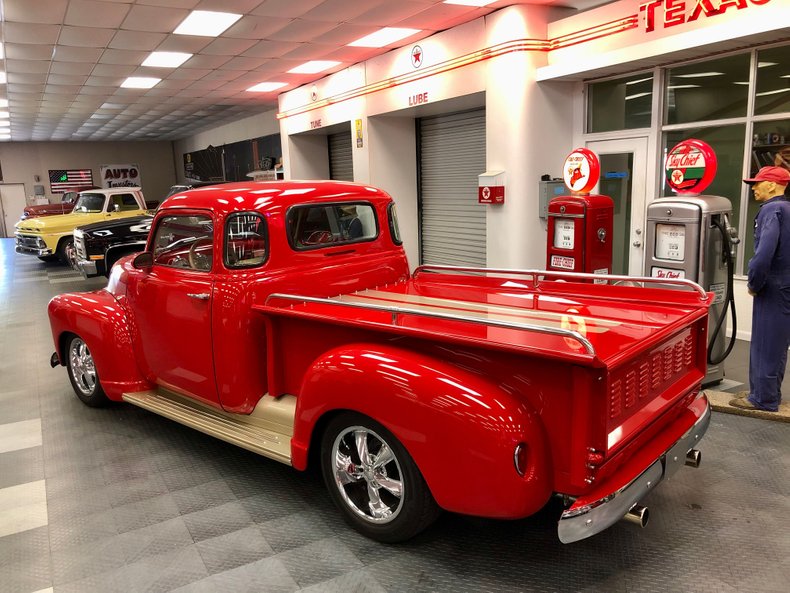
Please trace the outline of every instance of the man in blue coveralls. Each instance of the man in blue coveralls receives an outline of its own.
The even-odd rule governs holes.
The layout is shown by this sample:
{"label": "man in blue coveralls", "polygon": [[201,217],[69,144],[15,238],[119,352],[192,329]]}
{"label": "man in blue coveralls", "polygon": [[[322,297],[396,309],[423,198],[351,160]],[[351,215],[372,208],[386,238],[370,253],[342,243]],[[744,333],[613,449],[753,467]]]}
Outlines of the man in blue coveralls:
{"label": "man in blue coveralls", "polygon": [[781,167],[769,166],[761,168],[755,177],[743,181],[750,185],[756,200],[762,204],[755,220],[754,237],[755,253],[748,265],[748,292],[754,297],[749,372],[750,391],[740,394],[729,403],[736,408],[777,412],[781,401],[781,386],[784,375],[790,343],[790,202],[784,198],[785,189],[790,183],[790,172]]}

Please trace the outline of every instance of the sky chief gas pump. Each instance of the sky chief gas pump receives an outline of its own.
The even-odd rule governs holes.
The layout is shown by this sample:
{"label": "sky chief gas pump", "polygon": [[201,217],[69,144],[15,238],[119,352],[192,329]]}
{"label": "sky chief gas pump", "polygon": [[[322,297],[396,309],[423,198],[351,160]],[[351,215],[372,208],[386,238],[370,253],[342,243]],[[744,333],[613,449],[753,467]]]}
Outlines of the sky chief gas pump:
{"label": "sky chief gas pump", "polygon": [[[720,196],[700,195],[713,179],[716,171],[716,158],[712,148],[702,141],[691,139],[680,143],[669,152],[665,167],[667,183],[679,196],[655,199],[649,206],[647,212],[645,275],[660,278],[684,278],[695,282],[715,295],[709,311],[707,360],[708,366],[703,385],[718,384],[724,377],[723,363],[733,347],[737,325],[733,291],[733,275],[736,245],[739,241],[735,227],[729,226],[733,207],[728,199]],[[732,335],[728,345],[725,339],[727,308],[732,313]]]}
{"label": "sky chief gas pump", "polygon": [[572,194],[554,197],[548,204],[548,233],[546,263],[546,270],[604,274],[612,274],[612,256],[613,200],[608,196],[588,194],[597,183],[600,175],[600,164],[596,154],[585,148],[577,148],[566,158],[563,174],[565,184]]}

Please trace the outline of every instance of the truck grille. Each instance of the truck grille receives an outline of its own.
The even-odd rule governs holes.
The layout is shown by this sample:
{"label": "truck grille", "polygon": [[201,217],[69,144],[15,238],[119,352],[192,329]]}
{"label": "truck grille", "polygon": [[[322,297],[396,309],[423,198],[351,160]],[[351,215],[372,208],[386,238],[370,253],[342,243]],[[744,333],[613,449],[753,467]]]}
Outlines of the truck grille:
{"label": "truck grille", "polygon": [[86,253],[85,245],[83,236],[75,234],[74,237],[74,246],[77,257],[77,259],[84,260],[88,259]]}
{"label": "truck grille", "polygon": [[615,420],[643,406],[667,388],[682,375],[694,367],[695,361],[694,357],[695,349],[691,329],[688,329],[670,343],[660,346],[640,361],[636,362],[617,372],[610,383],[608,402],[608,415],[610,420]]}
{"label": "truck grille", "polygon": [[17,233],[16,237],[17,243],[20,246],[34,249],[38,249],[45,246],[38,236],[34,236],[24,235]]}

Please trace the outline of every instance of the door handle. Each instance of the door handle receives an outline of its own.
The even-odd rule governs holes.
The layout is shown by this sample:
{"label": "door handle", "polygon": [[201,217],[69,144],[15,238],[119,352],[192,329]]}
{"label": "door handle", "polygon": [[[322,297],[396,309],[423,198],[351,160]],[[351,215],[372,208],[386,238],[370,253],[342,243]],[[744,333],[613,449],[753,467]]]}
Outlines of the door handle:
{"label": "door handle", "polygon": [[637,240],[632,243],[634,247],[641,247],[642,244],[641,241]]}
{"label": "door handle", "polygon": [[211,297],[209,293],[187,293],[187,296],[194,299],[201,300],[207,300]]}

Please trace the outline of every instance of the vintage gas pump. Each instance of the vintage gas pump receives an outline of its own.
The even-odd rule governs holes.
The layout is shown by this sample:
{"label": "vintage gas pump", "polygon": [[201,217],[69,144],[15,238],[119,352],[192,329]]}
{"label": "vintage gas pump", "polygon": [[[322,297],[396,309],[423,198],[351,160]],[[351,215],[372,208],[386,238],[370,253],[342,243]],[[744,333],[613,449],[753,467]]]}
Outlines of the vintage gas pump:
{"label": "vintage gas pump", "polygon": [[610,274],[612,266],[612,252],[613,200],[608,196],[588,194],[597,183],[600,175],[600,164],[596,154],[585,148],[577,148],[566,158],[563,174],[565,184],[572,194],[554,197],[548,204],[548,234],[546,268],[550,270],[604,274]]}
{"label": "vintage gas pump", "polygon": [[[736,246],[739,242],[735,228],[730,225],[732,207],[729,199],[719,196],[699,195],[713,180],[716,170],[716,157],[710,146],[698,140],[691,139],[680,143],[668,155],[665,169],[668,184],[679,196],[655,199],[648,207],[647,219],[645,275],[653,277],[682,278],[694,281],[716,296],[709,311],[708,336],[708,369],[702,385],[718,384],[724,377],[723,363],[734,345],[737,323],[733,291],[733,275]],[[729,345],[725,344],[725,322],[728,306],[732,315],[732,334]]]}

